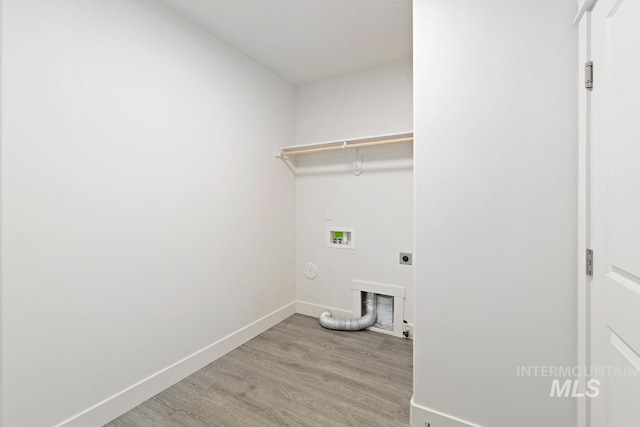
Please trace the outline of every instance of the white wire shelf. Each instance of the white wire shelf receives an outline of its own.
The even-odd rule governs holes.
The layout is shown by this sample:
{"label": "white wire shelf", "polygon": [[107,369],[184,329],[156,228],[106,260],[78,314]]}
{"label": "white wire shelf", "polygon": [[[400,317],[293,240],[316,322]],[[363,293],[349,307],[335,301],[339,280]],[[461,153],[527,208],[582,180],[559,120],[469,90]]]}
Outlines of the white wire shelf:
{"label": "white wire shelf", "polygon": [[355,138],[343,140],[325,142],[310,144],[281,147],[276,150],[276,157],[286,159],[294,156],[319,152],[332,151],[373,146],[394,144],[407,143],[413,142],[413,131],[398,133]]}

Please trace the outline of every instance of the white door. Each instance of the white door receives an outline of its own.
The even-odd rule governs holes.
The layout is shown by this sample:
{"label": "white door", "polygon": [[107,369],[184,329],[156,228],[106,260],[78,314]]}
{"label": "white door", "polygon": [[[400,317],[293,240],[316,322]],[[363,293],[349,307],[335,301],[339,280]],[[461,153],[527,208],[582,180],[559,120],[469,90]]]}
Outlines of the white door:
{"label": "white door", "polygon": [[593,378],[600,381],[599,394],[591,399],[591,427],[640,427],[640,0],[598,0],[592,12],[592,55],[594,63],[594,87],[591,95],[592,115],[591,236],[594,253],[594,273],[591,285],[591,368],[596,374]]}

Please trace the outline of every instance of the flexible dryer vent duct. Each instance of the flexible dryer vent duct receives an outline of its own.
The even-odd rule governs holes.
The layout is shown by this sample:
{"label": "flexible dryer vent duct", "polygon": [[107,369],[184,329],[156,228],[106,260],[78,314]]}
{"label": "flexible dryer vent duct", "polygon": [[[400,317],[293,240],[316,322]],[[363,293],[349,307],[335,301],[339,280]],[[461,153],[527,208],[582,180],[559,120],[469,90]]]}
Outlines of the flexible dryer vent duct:
{"label": "flexible dryer vent duct", "polygon": [[330,312],[326,311],[321,314],[319,320],[322,327],[333,330],[352,331],[362,330],[372,326],[375,322],[377,317],[376,310],[376,297],[374,293],[367,293],[366,308],[366,312],[362,317],[355,319],[345,319],[333,318]]}

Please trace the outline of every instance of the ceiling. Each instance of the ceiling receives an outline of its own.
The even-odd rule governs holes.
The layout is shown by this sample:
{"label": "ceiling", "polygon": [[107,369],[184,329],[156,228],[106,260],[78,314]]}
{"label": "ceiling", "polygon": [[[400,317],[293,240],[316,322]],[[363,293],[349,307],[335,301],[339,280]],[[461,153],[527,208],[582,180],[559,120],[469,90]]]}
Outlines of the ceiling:
{"label": "ceiling", "polygon": [[233,47],[259,62],[292,83],[298,85],[320,80],[411,56],[412,48],[412,0],[160,0],[180,14],[195,22]]}

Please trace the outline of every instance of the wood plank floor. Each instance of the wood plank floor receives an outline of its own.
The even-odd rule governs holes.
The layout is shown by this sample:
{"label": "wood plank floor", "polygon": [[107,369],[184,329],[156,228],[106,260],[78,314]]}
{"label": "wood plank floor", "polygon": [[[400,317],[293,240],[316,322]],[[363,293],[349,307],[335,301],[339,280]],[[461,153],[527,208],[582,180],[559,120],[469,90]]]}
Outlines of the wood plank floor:
{"label": "wood plank floor", "polygon": [[409,403],[412,392],[412,341],[369,331],[353,332],[340,332],[325,330],[319,326],[317,319],[296,314],[111,422],[108,427],[178,426],[182,427],[227,426],[407,426],[409,422]]}

